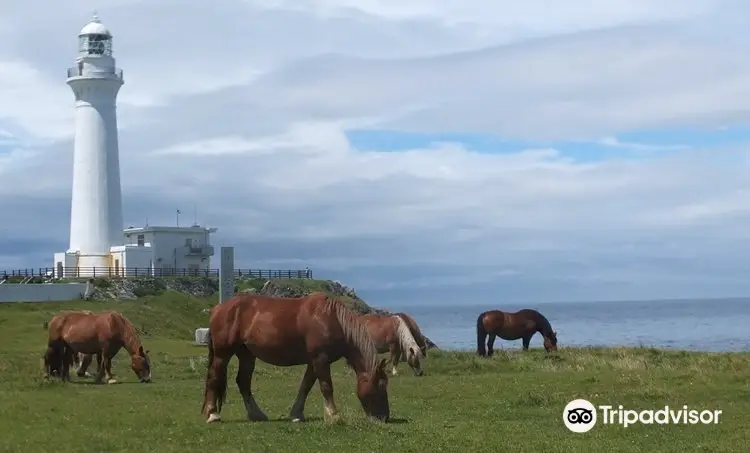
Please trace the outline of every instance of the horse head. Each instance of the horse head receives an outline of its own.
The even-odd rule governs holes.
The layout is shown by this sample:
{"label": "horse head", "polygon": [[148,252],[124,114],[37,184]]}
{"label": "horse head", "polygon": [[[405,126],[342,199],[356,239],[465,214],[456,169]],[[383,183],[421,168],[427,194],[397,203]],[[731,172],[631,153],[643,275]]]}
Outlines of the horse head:
{"label": "horse head", "polygon": [[550,330],[548,334],[544,336],[544,346],[547,352],[553,351],[557,351],[557,335],[554,330]]}
{"label": "horse head", "polygon": [[357,378],[357,394],[363,409],[368,416],[374,417],[382,421],[387,422],[390,416],[390,412],[389,401],[387,392],[388,378],[387,374],[385,370],[387,359],[382,359],[372,371],[359,374]]}
{"label": "horse head", "polygon": [[406,361],[413,371],[415,376],[424,376],[424,370],[422,367],[421,360],[424,356],[420,348],[416,347],[410,347],[407,352],[406,357]]}
{"label": "horse head", "polygon": [[150,360],[148,356],[148,351],[144,351],[142,347],[140,347],[137,354],[131,355],[131,367],[134,372],[139,379],[141,383],[147,383],[151,381],[151,367]]}

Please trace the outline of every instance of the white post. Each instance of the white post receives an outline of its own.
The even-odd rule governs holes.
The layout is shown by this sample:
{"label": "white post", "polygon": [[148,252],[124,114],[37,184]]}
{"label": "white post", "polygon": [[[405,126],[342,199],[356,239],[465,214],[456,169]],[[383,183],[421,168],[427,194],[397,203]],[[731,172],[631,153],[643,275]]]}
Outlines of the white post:
{"label": "white post", "polygon": [[220,252],[219,287],[219,303],[223,303],[234,295],[234,288],[235,284],[234,279],[234,247],[221,247]]}
{"label": "white post", "polygon": [[[234,247],[221,247],[220,252],[219,283],[219,303],[223,303],[234,295]],[[195,331],[195,344],[200,345],[207,345],[209,328],[197,328]]]}

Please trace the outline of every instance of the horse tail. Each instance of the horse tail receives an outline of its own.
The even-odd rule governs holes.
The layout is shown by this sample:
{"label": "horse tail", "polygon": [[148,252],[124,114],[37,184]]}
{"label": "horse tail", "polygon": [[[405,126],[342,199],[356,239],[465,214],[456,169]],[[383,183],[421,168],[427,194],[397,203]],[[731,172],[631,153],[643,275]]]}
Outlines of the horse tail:
{"label": "horse tail", "polygon": [[[375,344],[371,338],[364,322],[360,321],[357,315],[342,303],[336,300],[330,300],[335,315],[342,329],[347,345],[356,352],[360,354],[363,362],[368,372],[374,371],[377,366],[377,353]],[[354,364],[348,356],[347,363],[350,367],[354,368]]]}
{"label": "horse tail", "polygon": [[483,356],[487,355],[485,342],[487,334],[486,330],[483,324],[483,320],[485,313],[483,312],[478,316],[476,324],[477,342],[477,353],[479,356]]}

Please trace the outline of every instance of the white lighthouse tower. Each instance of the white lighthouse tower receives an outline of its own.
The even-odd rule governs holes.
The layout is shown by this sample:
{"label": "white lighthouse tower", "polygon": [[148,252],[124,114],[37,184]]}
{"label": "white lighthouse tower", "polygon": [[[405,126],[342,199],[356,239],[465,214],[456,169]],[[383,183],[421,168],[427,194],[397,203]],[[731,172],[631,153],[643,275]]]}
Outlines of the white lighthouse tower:
{"label": "white lighthouse tower", "polygon": [[122,70],[116,68],[112,50],[112,34],[100,22],[95,12],[91,21],[80,30],[79,37],[78,54],[75,66],[68,69],[67,82],[75,95],[75,137],[69,248],[67,252],[54,255],[57,268],[77,268],[77,275],[100,274],[104,269],[112,267],[110,248],[123,244],[123,222],[116,109],[116,99],[123,82]]}

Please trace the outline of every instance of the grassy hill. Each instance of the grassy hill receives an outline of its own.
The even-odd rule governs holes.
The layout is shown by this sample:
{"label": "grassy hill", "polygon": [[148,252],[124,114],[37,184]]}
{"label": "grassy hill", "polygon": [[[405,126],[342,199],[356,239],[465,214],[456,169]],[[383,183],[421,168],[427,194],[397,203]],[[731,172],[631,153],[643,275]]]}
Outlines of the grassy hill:
{"label": "grassy hill", "polygon": [[[750,415],[750,353],[722,354],[671,352],[642,348],[630,349],[564,348],[556,356],[539,351],[500,351],[494,358],[482,359],[469,352],[431,351],[425,366],[427,376],[417,378],[402,364],[399,375],[390,379],[389,390],[393,423],[381,424],[365,419],[354,395],[354,378],[339,361],[334,367],[334,393],[344,421],[336,425],[322,422],[322,398],[317,384],[309,395],[306,411],[309,422],[294,425],[285,419],[297,391],[304,367],[279,368],[259,363],[252,385],[257,401],[273,421],[264,424],[244,422],[244,409],[232,377],[237,363],[231,364],[228,399],[221,424],[206,425],[200,413],[206,364],[206,348],[192,345],[194,328],[207,322],[207,309],[215,303],[215,296],[199,297],[169,291],[128,301],[74,301],[62,303],[0,304],[0,452],[47,452],[62,448],[67,452],[174,452],[235,451],[302,452],[345,451],[454,452],[460,448],[469,451],[555,452],[592,451],[631,452],[744,452]],[[113,385],[91,385],[91,379],[76,379],[70,384],[43,381],[40,359],[47,339],[41,324],[63,309],[120,310],[139,328],[154,365],[152,384],[138,384],[122,351],[115,359],[113,370],[122,383]],[[664,405],[723,411],[718,425],[636,425],[625,428],[600,423],[586,434],[572,434],[562,423],[562,411],[568,401],[583,397],[597,404],[621,405],[634,409],[661,409]],[[249,283],[245,290],[263,291]]]}

